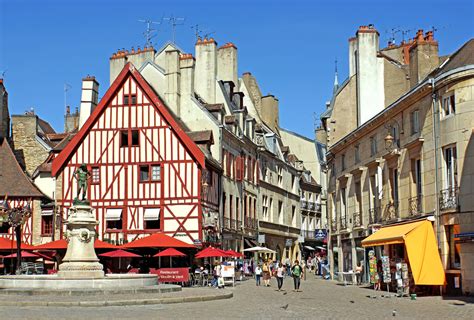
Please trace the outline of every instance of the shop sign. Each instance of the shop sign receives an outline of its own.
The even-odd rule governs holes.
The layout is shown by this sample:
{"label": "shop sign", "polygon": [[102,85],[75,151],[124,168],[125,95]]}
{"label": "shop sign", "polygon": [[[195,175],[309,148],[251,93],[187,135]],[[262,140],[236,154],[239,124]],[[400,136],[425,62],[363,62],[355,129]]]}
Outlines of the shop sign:
{"label": "shop sign", "polygon": [[258,243],[263,243],[267,242],[265,240],[265,234],[259,234],[258,237]]}
{"label": "shop sign", "polygon": [[235,275],[235,268],[233,264],[229,264],[231,265],[221,265],[221,276],[224,278],[233,278]]}
{"label": "shop sign", "polygon": [[291,239],[286,239],[285,244],[286,247],[291,247],[293,243],[293,240]]}
{"label": "shop sign", "polygon": [[315,229],[315,231],[314,236],[316,240],[323,241],[325,239],[326,239],[328,233],[326,229]]}
{"label": "shop sign", "polygon": [[185,282],[189,281],[189,272],[188,268],[160,268],[162,269],[158,269],[157,273],[159,282]]}

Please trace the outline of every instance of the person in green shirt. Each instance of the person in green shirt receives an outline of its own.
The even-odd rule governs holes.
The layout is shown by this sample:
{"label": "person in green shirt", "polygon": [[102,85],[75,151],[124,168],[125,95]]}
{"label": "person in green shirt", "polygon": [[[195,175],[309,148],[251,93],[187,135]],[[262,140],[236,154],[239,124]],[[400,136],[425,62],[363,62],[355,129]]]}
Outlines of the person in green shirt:
{"label": "person in green shirt", "polygon": [[298,260],[295,260],[294,264],[291,269],[292,274],[294,282],[294,290],[292,291],[299,292],[300,292],[299,288],[300,288],[301,277],[302,277],[304,271],[302,267],[300,265]]}

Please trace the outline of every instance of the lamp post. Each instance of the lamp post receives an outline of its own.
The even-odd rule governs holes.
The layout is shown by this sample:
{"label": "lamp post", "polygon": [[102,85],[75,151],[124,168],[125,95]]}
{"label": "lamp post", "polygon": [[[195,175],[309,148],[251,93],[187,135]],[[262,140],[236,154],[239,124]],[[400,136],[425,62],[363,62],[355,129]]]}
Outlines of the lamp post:
{"label": "lamp post", "polygon": [[15,230],[16,241],[17,251],[17,260],[16,273],[19,274],[21,267],[21,230],[22,226],[25,221],[31,214],[31,209],[29,203],[25,206],[21,206],[13,208],[10,207],[8,203],[6,197],[5,199],[0,207],[0,215],[4,217],[3,220]]}

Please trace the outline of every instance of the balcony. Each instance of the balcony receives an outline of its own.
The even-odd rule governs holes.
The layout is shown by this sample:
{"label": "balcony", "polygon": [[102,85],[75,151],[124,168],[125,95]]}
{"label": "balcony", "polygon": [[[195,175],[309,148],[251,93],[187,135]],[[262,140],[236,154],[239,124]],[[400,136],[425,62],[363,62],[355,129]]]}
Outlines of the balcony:
{"label": "balcony", "polygon": [[303,198],[300,202],[301,210],[314,212],[319,213],[321,213],[321,205],[322,204],[311,201],[303,200]]}
{"label": "balcony", "polygon": [[343,230],[347,229],[347,218],[345,217],[341,217],[340,220],[340,229]]}
{"label": "balcony", "polygon": [[245,229],[253,230],[257,230],[257,220],[249,217],[247,217],[244,222],[244,225]]}
{"label": "balcony", "polygon": [[357,212],[353,214],[353,228],[362,227],[362,214],[361,212]]}
{"label": "balcony", "polygon": [[395,220],[399,218],[398,201],[390,201],[385,207],[383,220],[384,219],[386,221],[391,221]]}
{"label": "balcony", "polygon": [[231,219],[227,217],[224,217],[223,220],[223,228],[227,229],[231,229]]}
{"label": "balcony", "polygon": [[242,221],[233,219],[226,217],[224,217],[223,220],[223,226],[225,229],[234,230],[241,230],[241,222]]}
{"label": "balcony", "polygon": [[422,212],[422,196],[421,194],[419,195],[408,199],[409,211],[409,215],[412,216],[416,216],[421,214]]}
{"label": "balcony", "polygon": [[445,189],[440,191],[439,200],[440,209],[441,211],[448,210],[457,210],[459,205],[458,198],[459,192],[459,188],[457,187],[453,187],[451,188]]}
{"label": "balcony", "polygon": [[300,202],[300,206],[302,210],[308,210],[309,208],[308,201],[301,199]]}
{"label": "balcony", "polygon": [[381,223],[382,219],[381,216],[381,212],[380,207],[374,207],[369,209],[369,224],[377,224]]}

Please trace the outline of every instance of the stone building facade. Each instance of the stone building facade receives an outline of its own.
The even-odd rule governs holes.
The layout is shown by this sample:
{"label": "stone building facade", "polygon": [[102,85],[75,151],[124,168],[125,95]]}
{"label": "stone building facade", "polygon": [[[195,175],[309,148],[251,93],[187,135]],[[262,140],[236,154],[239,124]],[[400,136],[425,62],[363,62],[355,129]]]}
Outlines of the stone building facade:
{"label": "stone building facade", "polygon": [[[424,219],[432,221],[446,275],[447,284],[444,290],[449,293],[473,292],[473,226],[474,208],[471,180],[473,173],[470,168],[474,162],[472,151],[474,120],[473,86],[474,82],[474,40],[469,41],[447,58],[438,57],[438,44],[431,31],[424,34],[420,29],[414,39],[398,46],[392,44],[386,49],[378,50],[376,54],[390,64],[399,66],[398,70],[384,69],[384,104],[378,106],[381,110],[363,123],[357,123],[357,112],[344,112],[348,108],[359,107],[354,89],[353,75],[338,88],[327,111],[322,115],[322,125],[327,134],[328,148],[327,158],[328,170],[328,217],[330,224],[329,252],[332,273],[354,270],[358,263],[364,264],[367,260],[366,251],[362,248],[361,241],[381,227]],[[388,255],[389,246],[385,245],[380,249]],[[358,72],[362,65],[358,65],[354,72]]]}

